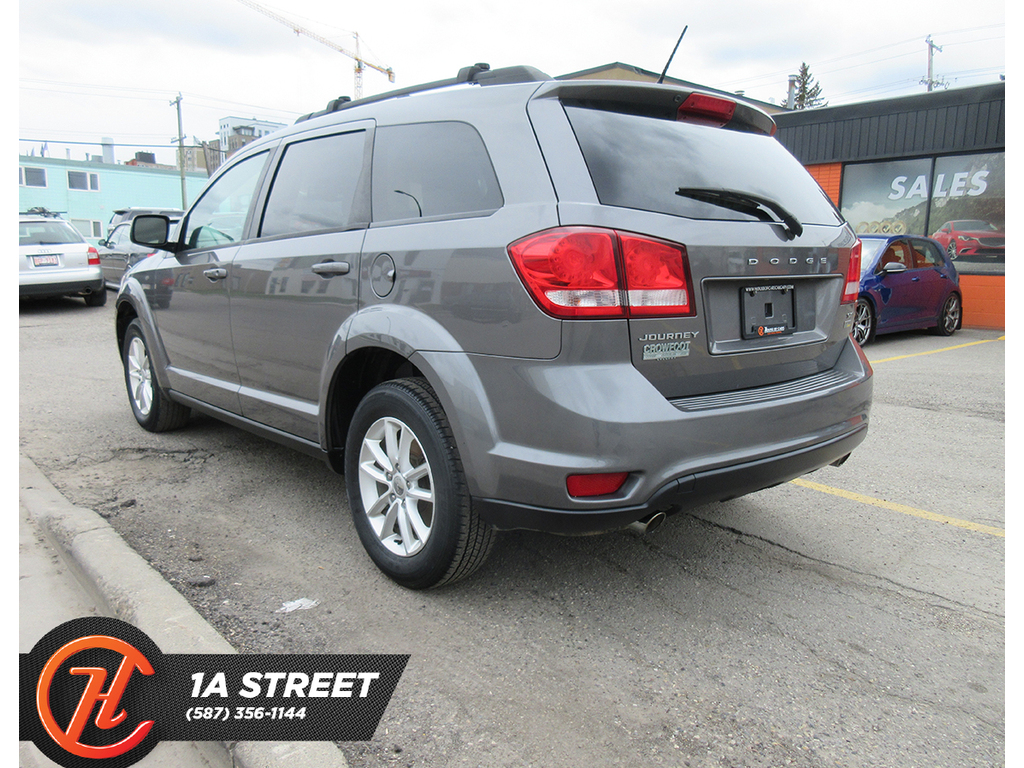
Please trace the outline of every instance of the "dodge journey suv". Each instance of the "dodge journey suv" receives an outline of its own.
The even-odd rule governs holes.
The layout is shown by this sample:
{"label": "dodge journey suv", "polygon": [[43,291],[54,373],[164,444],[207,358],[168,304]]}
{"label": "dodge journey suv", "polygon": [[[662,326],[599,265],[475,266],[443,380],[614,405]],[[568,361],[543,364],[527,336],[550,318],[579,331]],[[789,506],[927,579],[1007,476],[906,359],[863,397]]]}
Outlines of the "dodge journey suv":
{"label": "dodge journey suv", "polygon": [[[322,457],[344,477],[355,527],[370,558],[393,580],[412,589],[439,586],[471,574],[485,559],[497,529],[522,529],[579,534],[655,524],[670,512],[763,489],[845,459],[866,435],[871,394],[871,368],[850,335],[859,286],[859,241],[820,188],[776,140],[770,116],[740,101],[666,85],[552,79],[529,66],[494,70],[476,64],[448,80],[355,101],[342,100],[242,149],[213,178],[171,235],[167,217],[141,215],[133,221],[132,240],[161,251],[130,270],[117,296],[116,328],[131,408],[142,427],[155,432],[183,426],[194,409]],[[174,296],[165,309],[152,300],[151,285],[164,285]]]}

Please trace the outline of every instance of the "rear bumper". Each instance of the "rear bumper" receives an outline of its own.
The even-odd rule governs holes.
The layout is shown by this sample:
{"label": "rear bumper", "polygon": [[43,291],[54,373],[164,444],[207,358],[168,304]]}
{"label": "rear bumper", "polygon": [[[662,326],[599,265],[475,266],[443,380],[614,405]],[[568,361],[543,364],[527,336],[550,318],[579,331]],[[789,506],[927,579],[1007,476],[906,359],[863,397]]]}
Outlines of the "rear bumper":
{"label": "rear bumper", "polygon": [[[470,355],[462,359],[473,364],[435,387],[449,416],[466,472],[470,494],[483,518],[498,528],[584,533],[615,529],[668,506],[692,506],[739,496],[798,477],[842,458],[862,442],[869,419],[873,372],[859,347],[847,337],[832,368],[783,383],[705,396],[667,400],[630,363],[520,360]],[[566,479],[573,474],[628,472],[627,482],[613,495],[594,497],[570,496]],[[502,398],[480,398],[487,392],[502,392]],[[475,413],[465,405],[484,405]],[[455,362],[454,355],[437,362]]]}
{"label": "rear bumper", "polygon": [[96,266],[85,269],[64,269],[50,273],[40,270],[18,274],[17,292],[19,296],[66,296],[84,293],[92,293],[107,290],[100,267]]}
{"label": "rear bumper", "polygon": [[853,451],[867,436],[867,423],[865,419],[843,436],[806,448],[755,461],[699,472],[674,479],[663,485],[643,504],[592,510],[550,509],[492,499],[479,498],[473,500],[474,508],[486,522],[501,530],[523,529],[565,534],[580,534],[595,533],[622,528],[657,511],[683,511],[707,503],[731,499],[791,480],[839,460]]}

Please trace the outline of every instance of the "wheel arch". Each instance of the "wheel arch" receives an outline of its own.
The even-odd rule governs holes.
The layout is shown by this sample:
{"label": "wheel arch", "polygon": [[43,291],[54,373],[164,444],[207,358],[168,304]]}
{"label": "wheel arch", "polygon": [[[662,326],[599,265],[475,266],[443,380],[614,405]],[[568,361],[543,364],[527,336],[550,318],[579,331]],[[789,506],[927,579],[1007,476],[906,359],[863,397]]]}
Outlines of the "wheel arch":
{"label": "wheel arch", "polygon": [[410,377],[424,377],[423,372],[407,357],[393,349],[377,346],[366,346],[355,350],[344,358],[334,371],[330,381],[325,402],[325,417],[324,432],[329,465],[341,475],[344,471],[343,456],[347,433],[355,410],[367,393],[380,384],[394,379]]}

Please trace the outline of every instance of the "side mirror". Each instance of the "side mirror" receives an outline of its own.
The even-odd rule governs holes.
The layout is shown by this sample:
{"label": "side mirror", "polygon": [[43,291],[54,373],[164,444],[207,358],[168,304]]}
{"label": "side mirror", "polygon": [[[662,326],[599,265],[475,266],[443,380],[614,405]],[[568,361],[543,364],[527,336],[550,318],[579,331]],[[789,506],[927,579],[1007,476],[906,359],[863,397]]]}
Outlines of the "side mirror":
{"label": "side mirror", "polygon": [[881,270],[882,274],[895,274],[904,272],[908,269],[905,265],[899,262],[889,262]]}
{"label": "side mirror", "polygon": [[175,251],[177,244],[168,242],[170,223],[168,216],[158,215],[140,215],[133,219],[131,227],[130,238],[133,243],[161,250]]}

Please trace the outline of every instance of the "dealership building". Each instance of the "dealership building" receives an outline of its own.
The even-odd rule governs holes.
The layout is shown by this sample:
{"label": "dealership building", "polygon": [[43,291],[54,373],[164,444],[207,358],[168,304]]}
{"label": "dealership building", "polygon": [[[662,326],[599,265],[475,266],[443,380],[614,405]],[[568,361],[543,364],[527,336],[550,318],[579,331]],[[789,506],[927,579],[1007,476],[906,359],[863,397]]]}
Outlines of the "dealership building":
{"label": "dealership building", "polygon": [[854,104],[773,114],[779,128],[777,137],[817,180],[858,233],[926,235],[937,239],[955,260],[963,291],[965,327],[1004,329],[1005,325],[1005,83],[999,83]]}

